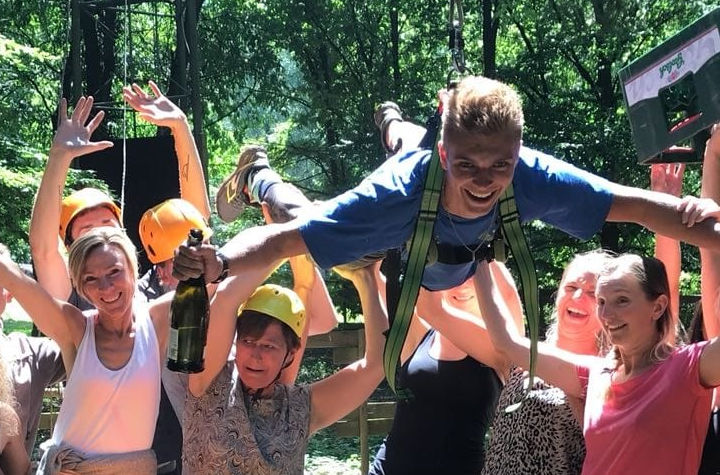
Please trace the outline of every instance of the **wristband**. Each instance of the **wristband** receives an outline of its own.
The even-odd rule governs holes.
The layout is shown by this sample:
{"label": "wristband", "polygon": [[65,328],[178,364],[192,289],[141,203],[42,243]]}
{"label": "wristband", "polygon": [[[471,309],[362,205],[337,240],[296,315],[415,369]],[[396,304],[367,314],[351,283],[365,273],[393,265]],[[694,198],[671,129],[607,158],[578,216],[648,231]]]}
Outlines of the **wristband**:
{"label": "wristband", "polygon": [[222,268],[221,272],[216,279],[212,281],[213,285],[221,282],[227,278],[229,271],[229,263],[227,257],[223,253],[219,252],[215,255],[220,259],[222,264]]}

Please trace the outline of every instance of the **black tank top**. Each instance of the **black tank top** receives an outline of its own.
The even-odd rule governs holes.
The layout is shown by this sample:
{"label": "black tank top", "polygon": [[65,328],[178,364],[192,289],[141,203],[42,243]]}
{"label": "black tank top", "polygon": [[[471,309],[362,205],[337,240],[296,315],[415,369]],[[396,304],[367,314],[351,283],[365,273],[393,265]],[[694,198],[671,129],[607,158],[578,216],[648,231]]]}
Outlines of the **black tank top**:
{"label": "black tank top", "polygon": [[494,370],[468,356],[461,360],[438,360],[429,354],[435,332],[431,330],[425,336],[412,356],[401,368],[399,375],[401,385],[412,392],[412,398],[398,401],[391,431],[378,451],[370,470],[370,474],[462,474],[479,473],[484,463],[484,437],[496,407],[502,385]]}

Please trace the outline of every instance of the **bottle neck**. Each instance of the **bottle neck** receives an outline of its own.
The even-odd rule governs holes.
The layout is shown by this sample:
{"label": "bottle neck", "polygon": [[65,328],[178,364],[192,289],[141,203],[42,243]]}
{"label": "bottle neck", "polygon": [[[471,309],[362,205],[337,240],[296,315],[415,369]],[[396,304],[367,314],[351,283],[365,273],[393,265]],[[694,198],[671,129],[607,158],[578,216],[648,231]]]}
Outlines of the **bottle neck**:
{"label": "bottle neck", "polygon": [[204,286],[206,285],[205,281],[204,276],[200,275],[202,276],[195,278],[191,278],[184,280],[180,281],[180,284],[183,284],[196,287],[199,286]]}

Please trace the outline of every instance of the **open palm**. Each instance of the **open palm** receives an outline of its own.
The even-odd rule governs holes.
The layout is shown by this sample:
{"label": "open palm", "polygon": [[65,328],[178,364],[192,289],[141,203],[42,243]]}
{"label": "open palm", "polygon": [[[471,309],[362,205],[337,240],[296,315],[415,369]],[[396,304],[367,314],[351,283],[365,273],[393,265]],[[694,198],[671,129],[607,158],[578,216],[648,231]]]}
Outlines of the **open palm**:
{"label": "open palm", "polygon": [[52,143],[52,148],[56,151],[72,158],[112,147],[113,143],[108,141],[91,142],[92,135],[104,118],[104,112],[100,111],[88,122],[94,99],[90,97],[80,97],[71,115],[68,118],[67,105],[67,100],[62,98],[59,105],[58,120],[58,127]]}
{"label": "open palm", "polygon": [[138,112],[141,118],[157,126],[171,127],[185,120],[185,115],[182,110],[165,96],[153,81],[148,81],[149,86],[152,91],[152,95],[148,94],[139,86],[135,84],[123,88],[123,98],[132,108]]}
{"label": "open palm", "polygon": [[679,197],[682,192],[682,184],[685,167],[685,163],[660,163],[651,165],[651,190],[667,193]]}

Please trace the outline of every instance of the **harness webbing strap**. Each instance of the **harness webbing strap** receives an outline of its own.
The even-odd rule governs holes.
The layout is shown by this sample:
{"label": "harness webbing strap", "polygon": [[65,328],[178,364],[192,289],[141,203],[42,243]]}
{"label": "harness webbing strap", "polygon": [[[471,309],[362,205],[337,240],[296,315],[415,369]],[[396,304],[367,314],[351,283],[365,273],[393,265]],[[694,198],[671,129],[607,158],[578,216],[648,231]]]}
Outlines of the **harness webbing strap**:
{"label": "harness webbing strap", "polygon": [[[425,266],[429,247],[433,237],[433,233],[443,182],[444,172],[440,164],[440,159],[437,146],[440,117],[439,111],[429,122],[428,134],[434,134],[433,140],[430,141],[433,145],[420,206],[414,232],[410,243],[408,259],[402,281],[395,311],[390,313],[390,328],[388,332],[385,347],[383,361],[386,377],[390,388],[398,394],[399,388],[397,381],[397,370],[400,365],[400,359],[402,348],[404,344],[417,300]],[[388,302],[388,309],[394,307],[394,303]]]}
{"label": "harness webbing strap", "polygon": [[[530,340],[529,382],[528,391],[533,387],[537,360],[540,316],[537,276],[533,259],[527,241],[520,225],[519,215],[514,197],[514,192],[512,182],[504,192],[499,201],[501,227],[504,238],[512,253],[520,278]],[[505,409],[511,411],[518,407],[517,403]]]}

